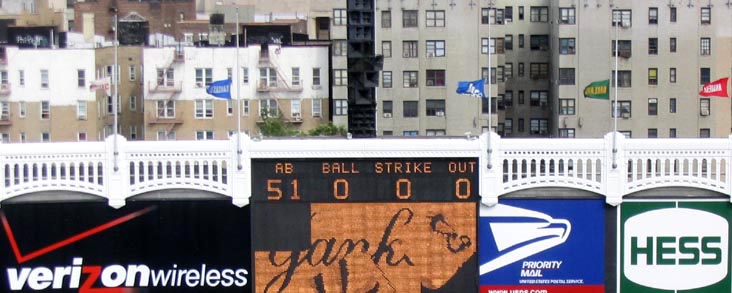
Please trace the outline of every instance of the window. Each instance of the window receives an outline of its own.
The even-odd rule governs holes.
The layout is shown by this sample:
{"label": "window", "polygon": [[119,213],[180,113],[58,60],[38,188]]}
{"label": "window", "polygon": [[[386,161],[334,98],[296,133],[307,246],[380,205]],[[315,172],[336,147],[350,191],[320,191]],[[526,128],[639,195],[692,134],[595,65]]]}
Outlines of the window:
{"label": "window", "polygon": [[518,40],[519,44],[519,48],[524,48],[524,34],[519,34]]}
{"label": "window", "polygon": [[391,58],[392,56],[392,50],[391,41],[383,41],[382,44],[382,54],[384,58]]}
{"label": "window", "polygon": [[382,104],[382,109],[384,117],[385,118],[391,118],[393,114],[393,102],[391,101],[383,101]]}
{"label": "window", "polygon": [[9,83],[9,76],[7,71],[6,70],[2,70],[1,72],[0,70],[0,84],[4,85],[8,85]]}
{"label": "window", "polygon": [[513,35],[512,35],[508,34],[510,35],[505,35],[505,41],[504,45],[506,50],[513,50]]}
{"label": "window", "polygon": [[618,23],[623,27],[631,27],[632,23],[632,11],[630,10],[613,10],[612,15],[612,26],[614,26]]}
{"label": "window", "polygon": [[518,121],[518,132],[519,132],[523,133],[525,130],[525,122],[524,118],[519,118]]}
{"label": "window", "polygon": [[508,62],[506,63],[505,64],[505,80],[508,80],[513,78],[513,64],[509,62]]}
{"label": "window", "polygon": [[530,38],[530,46],[531,50],[536,50],[547,51],[549,48],[549,39],[548,35],[531,35]]}
{"label": "window", "polygon": [[657,55],[658,53],[658,39],[656,38],[649,38],[648,41],[648,54],[651,55]]}
{"label": "window", "polygon": [[418,57],[418,42],[416,41],[403,41],[403,57],[406,58],[414,58]]}
{"label": "window", "polygon": [[702,138],[709,138],[711,137],[710,133],[710,129],[708,128],[701,128],[699,134],[700,132],[699,137]]}
{"label": "window", "polygon": [[559,99],[560,103],[560,115],[575,115],[575,99]]}
{"label": "window", "polygon": [[658,136],[658,132],[656,128],[651,128],[647,129],[647,137],[650,138],[657,138]]}
{"label": "window", "polygon": [[418,102],[416,101],[403,101],[403,117],[407,118],[412,117],[418,117]]}
{"label": "window", "polygon": [[87,141],[87,136],[86,132],[78,132],[77,135],[77,141]]}
{"label": "window", "polygon": [[498,82],[503,82],[505,81],[504,76],[504,66],[499,66],[495,68],[496,70],[496,78]]}
{"label": "window", "polygon": [[[630,118],[632,113],[632,106],[631,101],[624,101],[620,100],[618,104],[619,105],[618,110],[618,112],[622,118]],[[611,113],[611,117],[615,117],[614,114],[614,110],[612,107],[616,106],[614,100],[611,105],[611,110],[610,108]]]}
{"label": "window", "polygon": [[426,86],[445,86],[445,70],[426,70]]}
{"label": "window", "polygon": [[631,57],[632,49],[632,42],[629,40],[617,40],[617,47],[619,47],[619,49],[616,53],[616,41],[611,41],[612,43],[612,55],[615,56],[616,54],[620,57],[626,58],[630,58]]}
{"label": "window", "polygon": [[508,107],[513,106],[513,91],[507,90],[504,95],[504,106]]}
{"label": "window", "polygon": [[214,132],[211,130],[198,130],[200,131],[196,131],[196,140],[213,140],[214,138]]}
{"label": "window", "polygon": [[391,28],[391,22],[392,24],[391,17],[391,12],[390,10],[386,10],[381,12],[381,27],[384,28]]}
{"label": "window", "polygon": [[158,100],[157,103],[157,117],[160,118],[175,118],[175,104],[173,100]]}
{"label": "window", "polygon": [[273,99],[269,98],[271,99],[264,99],[260,100],[259,105],[259,113],[260,117],[265,118],[273,118],[280,117],[279,106],[278,108],[277,99]]}
{"label": "window", "polygon": [[241,104],[241,115],[244,116],[249,116],[250,112],[250,101],[247,99],[242,99],[244,100],[240,100]]}
{"label": "window", "polygon": [[334,40],[333,42],[334,52],[334,56],[347,56],[347,41],[345,40]]}
{"label": "window", "polygon": [[87,105],[86,101],[77,101],[77,119],[82,120],[86,120],[87,118]]}
{"label": "window", "polygon": [[548,133],[548,123],[549,125],[548,119],[531,119],[530,122],[530,133],[533,135],[547,135]]}
{"label": "window", "polygon": [[677,133],[676,128],[670,128],[669,131],[669,138],[676,138],[677,136],[676,131]]}
{"label": "window", "polygon": [[137,126],[131,126],[129,127],[130,139],[132,140],[136,140],[137,138]]}
{"label": "window", "polygon": [[8,133],[7,132],[3,132],[1,135],[1,139],[2,143],[8,143],[10,142],[10,138]]}
{"label": "window", "polygon": [[711,77],[710,68],[700,68],[700,84],[702,84],[709,83]]}
{"label": "window", "polygon": [[519,17],[519,20],[524,20],[524,6],[520,6],[519,9],[518,13]]}
{"label": "window", "polygon": [[157,132],[157,140],[161,141],[166,140],[175,140],[176,138],[175,131],[167,131],[161,130]]}
{"label": "window", "polygon": [[268,87],[276,88],[278,85],[276,68],[266,67],[260,67],[259,70],[259,82],[258,87],[263,88],[270,88]]}
{"label": "window", "polygon": [[444,136],[446,135],[446,131],[443,129],[427,129],[426,132],[426,136]]}
{"label": "window", "polygon": [[701,10],[701,24],[711,24],[711,8],[709,7],[702,7]]}
{"label": "window", "polygon": [[560,24],[575,24],[575,8],[559,8],[560,20]]}
{"label": "window", "polygon": [[677,20],[677,11],[676,7],[670,7],[670,22],[676,22]]}
{"label": "window", "polygon": [[[617,86],[620,87],[631,87],[631,79],[632,81],[631,75],[631,71],[617,71],[618,75]],[[616,82],[615,77],[615,71],[612,71],[612,82],[613,86]]]}
{"label": "window", "polygon": [[227,79],[232,79],[233,81],[232,77],[233,73],[231,72],[233,72],[233,68],[229,67],[227,69]]}
{"label": "window", "polygon": [[491,45],[495,44],[495,53],[502,54],[504,54],[504,39],[502,38],[495,38],[491,39],[492,44]]}
{"label": "window", "polygon": [[490,54],[495,54],[495,40],[494,38],[490,39],[486,38],[482,38],[481,41],[481,54],[488,54],[490,51]]}
{"label": "window", "polygon": [[213,100],[195,100],[195,118],[199,119],[208,118],[213,118]]}
{"label": "window", "polygon": [[19,100],[18,105],[19,118],[24,118],[26,115],[26,106],[25,102]]}
{"label": "window", "polygon": [[418,131],[414,130],[406,130],[408,131],[403,131],[403,136],[418,136]]}
{"label": "window", "polygon": [[10,113],[9,102],[4,101],[0,101],[0,120],[6,121],[10,119]]}
{"label": "window", "polygon": [[575,129],[573,128],[559,128],[559,137],[562,138],[575,138]]}
{"label": "window", "polygon": [[406,88],[414,88],[418,87],[418,78],[417,80],[418,72],[416,71],[404,71],[403,74],[403,87]]}
{"label": "window", "polygon": [[321,84],[320,68],[313,68],[312,71],[312,85],[315,86],[320,86]]}
{"label": "window", "polygon": [[513,130],[513,119],[511,118],[506,118],[504,121],[504,133],[506,136],[510,136],[512,134]]}
{"label": "window", "polygon": [[533,22],[548,22],[548,7],[530,7],[530,21]]}
{"label": "window", "polygon": [[575,83],[575,68],[559,68],[559,84],[562,85],[574,85]]}
{"label": "window", "polygon": [[212,69],[210,68],[196,68],[195,71],[195,86],[200,88],[206,86],[208,86],[212,81]]}
{"label": "window", "polygon": [[50,134],[47,132],[42,132],[41,135],[41,142],[49,142],[50,140]]}
{"label": "window", "polygon": [[701,98],[700,101],[700,115],[703,116],[708,116],[711,114],[710,105],[710,99],[708,98]]}
{"label": "window", "polygon": [[539,106],[544,107],[548,106],[548,91],[531,91],[530,94],[530,105],[533,106]]}
{"label": "window", "polygon": [[535,80],[542,79],[548,79],[549,77],[549,64],[547,63],[531,63],[530,66],[530,75],[531,79]]}
{"label": "window", "polygon": [[312,102],[312,116],[315,117],[321,117],[322,113],[322,100],[320,99],[313,99]]}
{"label": "window", "polygon": [[136,79],[136,69],[135,65],[129,65],[128,70],[128,77],[129,81],[135,81]]}
{"label": "window", "polygon": [[648,101],[648,115],[651,116],[656,116],[658,113],[658,99],[656,98],[649,98]]}
{"label": "window", "polygon": [[245,67],[242,67],[242,83],[245,84],[249,84],[249,68]]}
{"label": "window", "polygon": [[670,98],[669,108],[669,112],[672,113],[676,113],[677,111],[677,99],[675,98]]}
{"label": "window", "polygon": [[[486,85],[489,81],[489,71],[487,67],[482,67],[481,72],[481,78],[485,81]],[[492,67],[490,71],[490,83],[492,84],[496,84],[496,73],[497,71],[495,67]]]}
{"label": "window", "polygon": [[385,88],[392,88],[392,72],[390,71],[384,71],[382,73],[382,77],[383,81],[382,81],[384,89]]}
{"label": "window", "polygon": [[403,25],[401,25],[405,28],[413,27],[417,27],[418,25],[418,11],[416,10],[403,10]]}
{"label": "window", "polygon": [[19,70],[19,84],[20,86],[24,86],[25,85],[25,81],[24,70]]}
{"label": "window", "polygon": [[651,85],[657,85],[658,83],[658,69],[656,68],[649,68],[648,71],[648,84]]}
{"label": "window", "polygon": [[234,114],[234,104],[232,99],[227,99],[226,101],[227,115],[230,116]]}
{"label": "window", "polygon": [[675,37],[671,37],[673,38],[670,38],[670,51],[671,53],[675,53],[677,50],[677,39]]}
{"label": "window", "polygon": [[494,14],[494,9],[488,8],[482,8],[481,11],[481,24],[487,24],[491,23],[491,24],[495,23],[493,19],[494,19],[495,15]]}
{"label": "window", "polygon": [[565,55],[571,55],[575,54],[575,38],[561,38],[559,39],[560,49],[560,54]]}
{"label": "window", "polygon": [[41,88],[47,89],[48,87],[49,89],[49,75],[48,70],[41,70]]}
{"label": "window", "polygon": [[512,22],[513,18],[513,7],[509,6],[506,6],[505,8],[505,12],[504,16],[506,23]]}
{"label": "window", "polygon": [[335,9],[333,10],[334,18],[334,25],[338,25],[338,26],[347,24],[347,13],[346,9]]}
{"label": "window", "polygon": [[334,81],[336,86],[347,86],[348,81],[347,76],[347,70],[345,69],[335,69],[334,72]]}
{"label": "window", "polygon": [[50,118],[50,102],[48,101],[41,101],[40,106],[40,117],[42,120],[46,120]]}
{"label": "window", "polygon": [[426,53],[427,57],[444,57],[445,55],[445,41],[443,40],[434,40],[430,41],[426,41]]}
{"label": "window", "polygon": [[301,115],[301,100],[299,99],[294,99],[290,100],[290,106],[291,112],[290,110],[291,120],[294,121],[301,121],[302,116]]}
{"label": "window", "polygon": [[291,70],[292,78],[291,82],[292,86],[301,86],[300,72],[300,68],[298,67],[292,67]]}
{"label": "window", "polygon": [[518,96],[518,103],[522,105],[525,103],[525,95],[523,90],[520,90]]}
{"label": "window", "polygon": [[426,102],[426,116],[436,116],[441,117],[445,116],[445,100],[441,100],[427,99]]}
{"label": "window", "polygon": [[648,18],[649,24],[658,24],[658,8],[654,7],[650,7],[649,9]]}
{"label": "window", "polygon": [[443,10],[427,10],[426,13],[426,21],[425,26],[428,27],[445,27],[445,11]]}
{"label": "window", "polygon": [[711,39],[709,38],[701,38],[700,41],[700,54],[703,55],[711,55]]}
{"label": "window", "polygon": [[676,72],[676,68],[670,68],[669,75],[669,82],[672,83],[676,83],[676,79],[677,75]]}
{"label": "window", "polygon": [[520,62],[518,65],[518,75],[519,77],[523,77],[525,72],[525,68],[523,67],[525,67],[523,62]]}
{"label": "window", "polygon": [[158,68],[157,71],[157,85],[159,86],[170,87],[174,86],[175,82],[174,73],[174,69],[172,68]]}
{"label": "window", "polygon": [[348,101],[344,99],[336,99],[335,101],[334,99],[335,107],[334,115],[338,116],[342,116],[347,115],[348,107]]}
{"label": "window", "polygon": [[77,70],[77,86],[81,88],[84,88],[86,85],[86,81],[85,83],[86,78],[85,74],[85,70],[81,69],[79,70]]}

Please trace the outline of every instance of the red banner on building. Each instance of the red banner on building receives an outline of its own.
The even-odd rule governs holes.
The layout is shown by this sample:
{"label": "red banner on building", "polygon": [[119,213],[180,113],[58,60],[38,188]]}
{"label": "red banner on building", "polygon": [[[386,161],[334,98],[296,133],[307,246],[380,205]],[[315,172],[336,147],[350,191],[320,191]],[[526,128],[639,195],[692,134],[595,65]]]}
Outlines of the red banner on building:
{"label": "red banner on building", "polygon": [[707,97],[712,96],[725,97],[729,97],[727,93],[728,93],[727,87],[729,78],[725,77],[716,81],[704,84],[701,90],[698,95]]}

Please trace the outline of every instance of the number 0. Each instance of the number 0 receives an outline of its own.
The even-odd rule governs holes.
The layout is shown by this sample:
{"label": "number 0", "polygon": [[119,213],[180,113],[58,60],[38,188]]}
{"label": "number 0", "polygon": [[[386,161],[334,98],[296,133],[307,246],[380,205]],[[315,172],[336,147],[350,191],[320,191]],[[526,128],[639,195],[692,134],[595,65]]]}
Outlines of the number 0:
{"label": "number 0", "polygon": [[[405,200],[410,198],[411,196],[411,181],[407,179],[402,178],[396,181],[396,196],[400,199],[401,199]],[[406,187],[403,191],[402,186]]]}
{"label": "number 0", "polygon": [[[460,199],[468,199],[471,195],[471,183],[469,179],[464,178],[460,178],[456,180],[455,185],[455,196]],[[463,193],[463,189],[464,187],[464,191]]]}
{"label": "number 0", "polygon": [[[336,179],[333,183],[333,194],[336,199],[343,200],[347,199],[349,196],[349,183],[347,180],[340,178],[341,179]],[[342,187],[343,191],[343,193],[339,193],[339,187]]]}

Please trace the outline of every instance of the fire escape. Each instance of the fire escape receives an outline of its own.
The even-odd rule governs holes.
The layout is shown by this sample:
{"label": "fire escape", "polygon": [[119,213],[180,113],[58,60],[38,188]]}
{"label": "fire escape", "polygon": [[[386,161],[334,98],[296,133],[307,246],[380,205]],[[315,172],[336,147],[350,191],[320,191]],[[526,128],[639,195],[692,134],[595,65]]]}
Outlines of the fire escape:
{"label": "fire escape", "polygon": [[175,72],[176,66],[185,62],[185,55],[182,45],[177,45],[172,55],[167,55],[167,61],[163,67],[157,69],[155,81],[148,81],[148,92],[152,95],[161,95],[166,98],[160,99],[156,98],[155,113],[148,116],[148,124],[167,125],[166,130],[166,135],[172,131],[175,127],[184,122],[176,115],[175,108],[175,97],[181,93],[182,89],[182,82],[180,77],[176,81]]}
{"label": "fire escape", "polygon": [[268,74],[260,76],[257,82],[257,93],[266,93],[268,97],[276,102],[278,110],[289,123],[302,123],[302,117],[301,112],[291,113],[285,113],[282,109],[281,102],[286,99],[280,95],[284,92],[303,92],[303,82],[301,79],[297,80],[292,80],[293,76],[288,76],[284,74],[278,60],[283,48],[279,45],[265,45],[261,47],[258,66],[260,72],[264,71]]}

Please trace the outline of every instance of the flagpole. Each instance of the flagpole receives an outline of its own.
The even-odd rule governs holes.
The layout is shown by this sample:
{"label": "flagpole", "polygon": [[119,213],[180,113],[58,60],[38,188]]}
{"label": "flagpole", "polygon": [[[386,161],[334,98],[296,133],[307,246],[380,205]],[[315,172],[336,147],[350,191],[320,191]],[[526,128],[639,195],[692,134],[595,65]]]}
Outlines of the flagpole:
{"label": "flagpole", "polygon": [[490,46],[491,38],[491,25],[490,12],[492,11],[494,15],[494,21],[496,17],[496,11],[492,9],[493,5],[492,0],[488,2],[489,11],[488,28],[488,67],[488,74],[487,78],[488,82],[488,89],[487,93],[488,99],[488,126],[489,128],[487,142],[488,146],[487,147],[487,168],[492,170],[492,161],[491,157],[492,153],[491,141],[492,131],[492,108],[491,91],[491,87],[492,67]]}
{"label": "flagpole", "polygon": [[[618,31],[618,27],[620,24],[620,15],[618,15],[618,20],[613,19],[615,26],[615,52],[614,61],[615,65],[614,76],[614,95],[613,118],[613,138],[612,161],[612,167],[613,169],[617,168],[617,129],[618,107],[618,54],[619,50]],[[613,16],[614,19],[614,13],[610,12]]]}
{"label": "flagpole", "polygon": [[118,143],[117,139],[118,133],[118,100],[119,92],[118,77],[119,73],[118,64],[118,12],[115,7],[114,24],[114,30],[115,34],[114,45],[114,64],[112,72],[112,77],[115,79],[111,82],[114,86],[113,99],[112,103],[113,107],[113,147],[114,163],[113,167],[115,172],[117,172],[119,168],[118,163]]}
{"label": "flagpole", "polygon": [[237,169],[240,170],[243,168],[241,161],[242,150],[241,147],[241,111],[240,92],[241,76],[240,76],[242,69],[240,68],[239,57],[239,47],[240,43],[239,36],[239,7],[237,4],[236,9],[236,70],[237,74],[236,87],[237,114]]}

